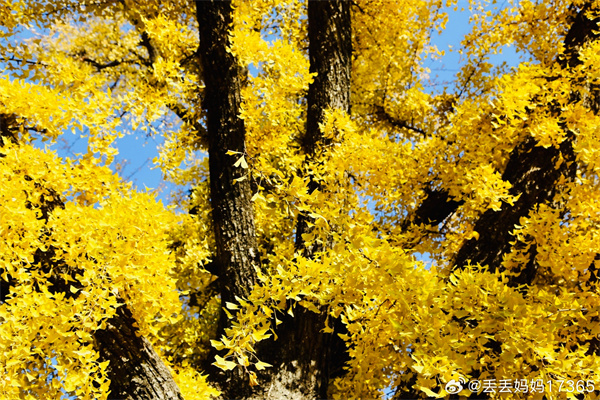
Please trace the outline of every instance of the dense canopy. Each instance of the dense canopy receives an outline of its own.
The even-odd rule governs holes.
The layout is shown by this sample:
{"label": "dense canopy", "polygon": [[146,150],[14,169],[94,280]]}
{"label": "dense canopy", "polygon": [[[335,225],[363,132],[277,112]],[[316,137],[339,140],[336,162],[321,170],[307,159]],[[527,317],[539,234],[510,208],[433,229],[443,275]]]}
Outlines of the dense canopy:
{"label": "dense canopy", "polygon": [[[5,0],[0,3],[0,393],[2,399],[180,399],[455,398],[457,391],[466,398],[594,398],[600,395],[600,1],[585,0],[433,1],[407,0],[239,0],[229,1],[153,0]],[[119,174],[117,139],[127,134],[155,138],[161,145],[153,162],[176,187],[169,206],[157,200],[156,192],[139,190]],[[470,32],[454,46],[462,57],[450,82],[443,82],[427,67],[444,55],[435,40],[451,16],[470,14]],[[84,154],[58,156],[56,144],[83,136],[88,146]],[[511,49],[519,60],[514,66],[492,62],[495,54]]]}

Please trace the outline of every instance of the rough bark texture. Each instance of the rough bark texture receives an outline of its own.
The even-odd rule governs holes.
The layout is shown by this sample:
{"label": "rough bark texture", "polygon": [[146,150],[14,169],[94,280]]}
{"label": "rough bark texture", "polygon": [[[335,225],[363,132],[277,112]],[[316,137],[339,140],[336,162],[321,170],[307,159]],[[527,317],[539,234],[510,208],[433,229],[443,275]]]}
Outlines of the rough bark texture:
{"label": "rough bark texture", "polygon": [[[261,356],[275,366],[274,375],[270,378],[264,398],[273,399],[327,399],[328,384],[332,378],[340,375],[347,356],[344,342],[337,336],[339,329],[333,335],[321,332],[325,325],[326,313],[315,313],[298,306],[295,311],[295,317],[286,317],[277,330],[278,341],[265,343]],[[307,99],[308,106],[306,131],[302,141],[302,146],[308,162],[312,161],[321,151],[325,151],[329,141],[324,138],[319,126],[324,120],[324,114],[326,109],[337,109],[350,113],[351,61],[352,47],[350,1],[308,1],[308,24],[310,71],[318,74],[309,88]],[[312,257],[323,248],[313,247],[309,248],[305,245],[302,235],[309,232],[308,222],[310,218],[305,214],[301,214],[297,222],[296,241],[296,249],[303,253],[305,257]],[[312,180],[308,183],[310,192],[319,188],[318,184]],[[344,329],[342,324],[337,321],[336,328]]]}
{"label": "rough bark texture", "polygon": [[[308,24],[310,71],[318,74],[309,88],[307,99],[308,105],[306,131],[302,141],[302,146],[308,161],[312,161],[329,143],[319,128],[319,124],[324,123],[324,114],[327,109],[336,109],[350,113],[351,66],[352,46],[350,1],[308,1]],[[293,393],[293,398],[303,399],[326,398],[329,380],[340,374],[347,357],[345,345],[336,333],[328,334],[321,332],[324,327],[326,313],[317,314],[302,308],[297,308],[295,318],[287,318],[278,331],[279,340],[282,344],[277,353],[273,352],[269,356],[271,363],[278,366],[278,374],[273,381],[285,385],[289,393]],[[296,249],[303,253],[305,257],[313,257],[321,248],[307,247],[302,236],[310,231],[308,224],[310,217],[302,213],[297,221],[296,240]],[[309,183],[310,193],[320,187],[312,179]],[[281,395],[272,394],[271,399],[281,398]]]}
{"label": "rough bark texture", "polygon": [[344,327],[340,321],[334,321],[335,334],[327,334],[320,331],[325,327],[326,312],[318,314],[298,306],[294,311],[295,317],[285,316],[277,332],[278,338],[277,342],[266,343],[262,356],[277,368],[268,388],[267,399],[328,399],[329,382],[334,378],[343,375],[343,367],[347,359],[345,344],[336,334],[343,331]]}
{"label": "rough bark texture", "polygon": [[[350,1],[337,1],[308,1],[308,22],[310,73],[318,73],[313,82],[309,87],[307,98],[308,107],[307,114],[306,132],[302,140],[302,147],[309,161],[330,143],[325,139],[318,125],[324,121],[324,114],[327,109],[337,109],[350,113],[351,62],[352,50]],[[309,232],[308,224],[309,218],[306,214],[301,214],[298,220],[296,238],[296,249],[303,251],[305,256],[310,257],[318,250],[306,248],[302,235]],[[309,187],[310,193],[318,188],[318,184],[311,180]]]}
{"label": "rough bark texture", "polygon": [[[256,282],[254,267],[257,262],[257,251],[249,179],[233,184],[234,180],[244,176],[245,170],[233,165],[240,155],[228,156],[227,151],[245,152],[245,132],[243,120],[238,117],[241,100],[240,92],[244,79],[244,71],[228,51],[228,31],[232,22],[231,5],[229,1],[197,1],[197,15],[200,28],[200,51],[204,76],[205,89],[203,105],[207,114],[212,209],[217,251],[216,260],[216,272],[221,282],[221,300],[235,302],[235,296],[246,296]],[[262,343],[258,350],[258,358],[275,365],[260,376],[261,386],[253,389],[239,372],[220,374],[215,378],[221,387],[224,398],[287,399],[313,399],[326,397],[327,382],[332,373],[330,366],[333,336],[322,334],[324,315],[313,313],[297,308],[295,318],[286,318],[278,328],[279,340]],[[324,144],[318,125],[326,108],[338,108],[349,112],[351,39],[349,2],[334,1],[330,2],[308,2],[311,71],[319,73],[309,90],[307,134],[303,143],[306,153],[311,156]],[[227,321],[222,315],[219,333],[225,328]]]}
{"label": "rough bark texture", "polygon": [[[456,255],[454,263],[459,268],[465,265],[467,260],[489,266],[492,271],[500,268],[503,256],[510,252],[514,238],[511,233],[520,218],[526,216],[538,205],[551,200],[555,192],[555,185],[561,175],[572,177],[575,171],[574,155],[570,139],[565,140],[558,148],[544,148],[536,145],[537,141],[533,138],[529,137],[512,151],[506,168],[503,174],[503,179],[513,184],[509,194],[520,196],[513,206],[506,205],[499,211],[488,210],[477,221],[474,228],[480,235],[479,240],[471,239],[464,244]],[[524,270],[516,280],[514,284],[530,283],[535,275],[534,266]],[[561,154],[566,162],[559,164],[558,159]]]}
{"label": "rough bark texture", "polygon": [[[229,51],[229,29],[232,22],[232,10],[230,1],[198,1],[197,6],[197,15],[200,33],[200,47],[205,87],[203,105],[207,113],[207,121],[209,148],[209,162],[212,214],[216,244],[216,270],[222,285],[222,301],[235,301],[235,296],[246,297],[250,292],[256,281],[254,266],[258,266],[258,255],[251,197],[250,178],[235,182],[246,175],[247,171],[240,166],[234,166],[235,162],[245,153],[245,131],[244,122],[239,116],[241,101],[241,90],[246,73]],[[227,155],[229,150],[240,154]]]}
{"label": "rough bark texture", "polygon": [[[199,24],[200,46],[199,53],[201,59],[205,86],[203,104],[207,117],[211,205],[216,247],[216,254],[214,262],[214,272],[218,276],[221,302],[237,302],[236,297],[247,297],[257,281],[255,268],[259,267],[259,261],[251,196],[250,179],[245,179],[246,170],[233,164],[245,153],[245,123],[239,116],[241,101],[241,89],[247,74],[229,51],[229,32],[232,22],[232,7],[230,1],[196,1],[197,20]],[[207,365],[211,377],[222,390],[224,398],[248,398],[253,392],[243,371],[236,369],[227,373]],[[222,310],[217,333],[218,338],[222,335],[230,322]],[[227,155],[228,151],[234,151],[236,155]],[[208,358],[213,359],[215,350]]]}
{"label": "rough bark texture", "polygon": [[350,112],[350,87],[352,46],[350,2],[341,0],[331,1],[308,1],[308,23],[310,73],[318,73],[313,82],[309,87],[307,98],[308,107],[306,133],[303,140],[303,148],[306,154],[311,156],[315,154],[319,148],[329,144],[319,128],[319,124],[323,122],[324,114],[328,108]]}
{"label": "rough bark texture", "polygon": [[139,334],[139,330],[135,326],[135,320],[127,306],[123,305],[117,309],[116,314],[108,320],[106,328],[95,332],[94,339],[101,358],[109,361],[109,376],[111,380],[109,400],[149,400],[164,399],[183,400],[178,387],[174,381],[171,374],[151,345],[149,341]]}

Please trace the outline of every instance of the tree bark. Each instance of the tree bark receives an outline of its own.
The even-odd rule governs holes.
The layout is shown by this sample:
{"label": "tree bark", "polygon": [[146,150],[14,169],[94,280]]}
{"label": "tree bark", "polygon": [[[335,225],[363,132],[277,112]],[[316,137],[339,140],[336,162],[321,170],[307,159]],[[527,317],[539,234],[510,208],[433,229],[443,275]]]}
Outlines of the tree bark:
{"label": "tree bark", "polygon": [[[235,296],[246,297],[256,282],[254,269],[258,264],[258,258],[249,180],[240,180],[245,174],[244,169],[234,166],[235,161],[245,152],[245,125],[238,115],[241,102],[240,91],[244,81],[244,71],[229,51],[228,32],[232,22],[231,2],[227,1],[196,1],[197,15],[200,28],[200,51],[204,76],[205,89],[203,105],[206,111],[209,143],[209,163],[211,186],[211,200],[216,241],[216,271],[221,281],[221,300],[235,302]],[[257,351],[258,358],[274,365],[260,376],[261,386],[252,389],[240,372],[219,375],[216,379],[222,390],[224,398],[297,399],[326,398],[327,383],[331,375],[332,335],[319,332],[324,326],[325,314],[316,314],[299,308],[295,318],[287,317],[277,329],[278,340],[261,343]],[[304,150],[311,157],[324,142],[318,126],[323,119],[324,109],[338,108],[349,112],[351,39],[350,20],[350,3],[342,1],[308,2],[311,71],[319,74],[309,89],[307,133],[304,139]],[[228,322],[222,314],[218,335],[223,332]],[[227,156],[228,150],[237,152],[235,156]],[[299,237],[306,224],[300,223]]]}
{"label": "tree bark", "polygon": [[[334,322],[335,333],[325,333],[321,332],[325,326],[326,312],[316,313],[299,306],[295,311],[295,317],[286,316],[277,329],[278,342],[266,342],[262,356],[275,367],[275,375],[271,377],[266,399],[323,399],[328,397],[329,381],[342,374],[347,355],[345,344],[337,334],[345,328],[339,320]],[[336,109],[350,113],[350,103],[352,41],[350,1],[339,0],[331,1],[318,1],[308,0],[308,25],[310,73],[318,73],[308,90],[307,99],[308,105],[306,131],[301,143],[307,162],[311,162],[326,149],[329,143],[318,126],[324,122],[325,110]],[[309,223],[311,218],[305,213],[299,215],[296,227],[295,249],[308,258],[314,258],[317,253],[325,249],[321,246],[307,247],[302,235],[310,232]],[[309,184],[309,194],[319,188],[319,184],[311,178]]]}
{"label": "tree bark", "polygon": [[[313,161],[330,144],[318,126],[324,122],[325,110],[335,109],[350,113],[352,39],[350,2],[342,0],[332,1],[308,1],[308,25],[310,72],[317,74],[308,91],[307,100],[308,105],[306,131],[302,141],[302,146],[307,162]],[[322,333],[327,315],[325,311],[318,314],[303,308],[298,307],[295,318],[287,318],[278,330],[279,340],[283,343],[277,354],[272,354],[271,362],[278,366],[279,372],[277,381],[283,382],[287,378],[287,388],[295,390],[296,398],[327,398],[329,382],[335,377],[341,375],[343,366],[347,359],[346,345],[337,335],[344,327],[339,320],[335,322],[336,333]],[[307,247],[302,235],[310,232],[309,223],[311,219],[305,212],[298,216],[295,247],[307,258],[314,258],[317,253],[325,249],[321,246]],[[309,184],[309,194],[320,188],[318,183],[311,178]]]}
{"label": "tree bark", "polygon": [[109,400],[149,400],[164,399],[183,400],[178,387],[174,381],[170,372],[147,339],[140,335],[135,325],[135,320],[127,306],[122,304],[117,310],[116,314],[107,321],[107,328],[94,332],[94,339],[101,358],[109,361],[108,373],[111,381],[110,388]]}
{"label": "tree bark", "polygon": [[[241,90],[246,78],[246,72],[229,51],[229,30],[233,21],[231,1],[196,1],[196,10],[199,27],[200,45],[199,52],[202,65],[204,85],[203,107],[206,111],[207,122],[211,206],[216,248],[213,270],[218,277],[221,304],[228,302],[237,303],[237,298],[247,298],[257,281],[255,268],[259,268],[259,259],[251,197],[250,179],[245,178],[248,171],[235,163],[239,158],[246,155],[244,122],[239,116],[241,101]],[[238,368],[226,373],[210,365],[206,365],[211,377],[223,392],[223,398],[247,398],[254,393],[244,372]],[[222,307],[216,336],[220,338],[231,324]],[[214,348],[209,356],[210,362],[216,353]],[[231,150],[235,155],[227,155]]]}
{"label": "tree bark", "polygon": [[[454,264],[457,268],[463,267],[467,261],[489,266],[491,271],[495,271],[501,267],[503,256],[511,251],[513,237],[511,232],[518,223],[520,218],[526,216],[538,205],[551,200],[555,194],[557,181],[563,175],[568,179],[574,177],[576,166],[570,137],[557,148],[553,147],[545,148],[538,146],[535,138],[529,137],[522,143],[516,146],[512,152],[503,175],[503,180],[510,182],[512,186],[510,195],[521,195],[513,206],[505,205],[500,211],[488,210],[476,222],[474,230],[480,234],[479,239],[471,239],[462,246],[455,257]],[[535,264],[528,264],[517,278],[512,279],[511,284],[530,284],[535,276]],[[558,160],[561,154],[564,160],[559,166]]]}
{"label": "tree bark", "polygon": [[[313,82],[309,87],[307,98],[308,107],[307,114],[306,132],[302,140],[302,148],[309,162],[317,156],[320,150],[329,145],[329,140],[324,137],[319,127],[324,121],[324,117],[326,109],[338,109],[350,114],[351,63],[352,49],[350,2],[341,0],[335,1],[308,1],[308,24],[310,73],[318,73]],[[299,216],[296,234],[296,249],[302,251],[306,257],[312,257],[319,249],[307,247],[301,235],[309,232],[308,222],[311,220],[305,212]],[[317,184],[312,178],[309,183],[309,194],[319,188]]]}
{"label": "tree bark", "polygon": [[[232,10],[230,1],[197,1],[197,15],[200,33],[200,51],[204,75],[204,93],[203,106],[206,110],[209,147],[209,164],[212,213],[216,245],[216,254],[215,267],[221,283],[221,300],[235,302],[235,296],[247,297],[256,282],[256,268],[259,262],[251,197],[250,179],[246,179],[247,169],[234,165],[239,158],[245,155],[245,129],[244,122],[239,116],[241,101],[241,90],[245,77],[245,71],[229,51],[229,29],[232,23]],[[233,155],[228,155],[229,150],[237,153]]]}
{"label": "tree bark", "polygon": [[328,1],[308,0],[308,27],[310,72],[318,74],[309,88],[307,98],[308,105],[306,131],[303,141],[304,152],[309,156],[314,156],[320,147],[326,146],[329,142],[324,137],[318,125],[324,121],[324,114],[327,109],[338,109],[350,114],[350,103],[352,40],[350,1],[338,0]]}

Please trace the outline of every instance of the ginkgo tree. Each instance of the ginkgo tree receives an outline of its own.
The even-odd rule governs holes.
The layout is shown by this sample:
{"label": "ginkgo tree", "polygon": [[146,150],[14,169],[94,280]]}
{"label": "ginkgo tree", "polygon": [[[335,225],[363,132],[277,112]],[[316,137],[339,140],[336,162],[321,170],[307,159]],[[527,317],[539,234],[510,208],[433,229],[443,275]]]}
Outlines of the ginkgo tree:
{"label": "ginkgo tree", "polygon": [[[6,0],[1,4],[0,153],[0,395],[4,398],[156,399],[477,398],[594,398],[600,396],[600,139],[599,1],[487,1],[343,0],[140,1],[120,0],[50,1]],[[137,191],[112,168],[118,155],[116,140],[123,135],[151,135],[163,142],[155,161],[166,179],[180,186],[170,207],[160,204],[153,193]],[[427,62],[442,55],[431,38],[445,29],[449,9],[468,5],[472,28],[459,45],[462,61],[453,83],[432,91]],[[47,146],[71,133],[87,137],[86,153],[63,159]],[[493,65],[490,56],[513,46],[523,61],[517,66]]]}

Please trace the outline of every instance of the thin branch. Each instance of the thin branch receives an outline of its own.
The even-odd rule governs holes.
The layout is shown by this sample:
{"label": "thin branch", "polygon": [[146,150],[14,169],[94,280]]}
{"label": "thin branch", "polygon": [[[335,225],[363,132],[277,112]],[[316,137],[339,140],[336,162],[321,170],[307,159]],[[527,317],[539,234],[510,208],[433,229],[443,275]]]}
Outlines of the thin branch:
{"label": "thin branch", "polygon": [[11,58],[1,57],[0,58],[0,62],[17,62],[25,64],[38,65],[40,65],[46,67],[49,65],[42,62],[29,60],[15,58],[14,56],[9,57]]}
{"label": "thin branch", "polygon": [[178,103],[171,103],[166,106],[174,113],[184,122],[192,126],[200,136],[206,137],[207,133],[204,127],[200,122],[192,118],[189,111],[182,105]]}
{"label": "thin branch", "polygon": [[114,60],[104,64],[102,64],[92,59],[86,57],[81,60],[87,63],[88,63],[94,67],[95,67],[97,71],[98,71],[105,70],[103,69],[114,67],[123,64],[133,64],[137,62],[134,60]]}
{"label": "thin branch", "polygon": [[148,53],[149,59],[150,64],[153,65],[156,59],[156,51],[154,47],[151,42],[150,38],[147,32],[142,30],[141,35],[141,41],[138,43],[147,49]]}
{"label": "thin branch", "polygon": [[199,56],[199,46],[195,51],[188,55],[183,58],[179,63],[182,66],[184,66],[192,60],[192,59],[200,57]]}
{"label": "thin branch", "polygon": [[376,111],[374,115],[380,119],[388,123],[396,128],[402,128],[410,130],[418,133],[422,135],[426,135],[425,131],[417,127],[411,125],[407,122],[403,120],[398,119],[394,117],[387,112],[384,107],[375,105]]}

